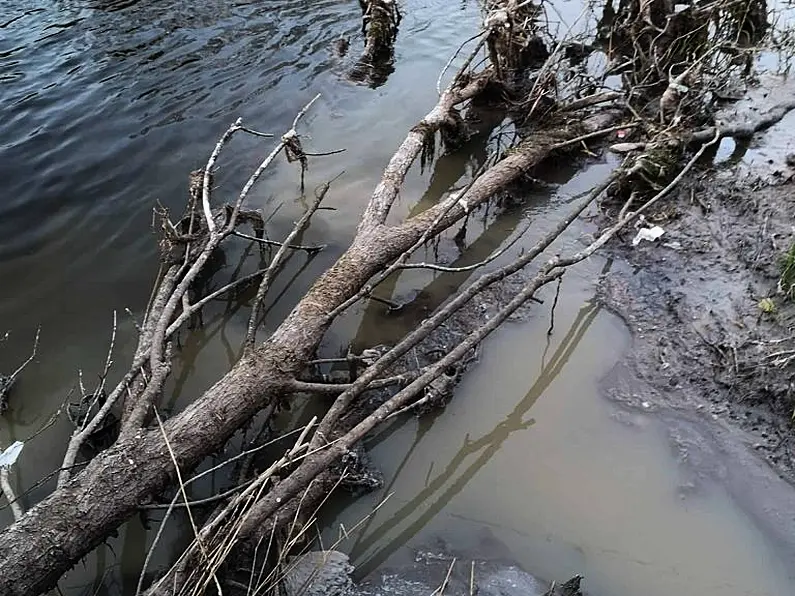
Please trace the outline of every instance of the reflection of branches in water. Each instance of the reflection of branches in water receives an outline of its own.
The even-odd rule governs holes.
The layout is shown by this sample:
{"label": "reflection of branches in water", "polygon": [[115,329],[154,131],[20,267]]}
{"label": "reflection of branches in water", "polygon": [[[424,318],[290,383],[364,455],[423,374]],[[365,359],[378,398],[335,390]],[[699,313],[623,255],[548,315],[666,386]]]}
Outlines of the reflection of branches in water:
{"label": "reflection of branches in water", "polygon": [[[415,327],[418,321],[435,311],[449,298],[454,295],[478,269],[473,269],[462,272],[446,273],[438,275],[420,291],[398,312],[384,315],[384,306],[375,301],[371,301],[362,320],[358,341],[365,340],[368,345],[393,343],[401,338],[405,333],[405,329]],[[519,208],[501,212],[478,238],[470,244],[462,255],[449,266],[454,267],[462,267],[477,263],[485,259],[501,246],[515,231],[522,218],[522,212]],[[391,278],[379,286],[377,291],[380,296],[393,294],[400,275],[393,274]]]}
{"label": "reflection of branches in water", "polygon": [[[490,131],[471,139],[454,154],[445,155],[436,160],[431,180],[425,192],[418,202],[414,204],[406,217],[409,218],[419,214],[438,203],[442,196],[470,170],[473,176],[489,158],[487,148]],[[389,337],[373,337],[376,330],[384,331],[384,315],[383,306],[372,299],[367,304],[357,336],[352,342],[352,348],[356,350],[361,347],[366,347],[380,343],[389,343],[395,340],[395,334],[390,332]],[[377,293],[381,297],[392,297],[401,274],[396,272],[378,286]],[[389,329],[397,330],[399,326],[389,326]],[[397,337],[402,337],[405,326]],[[478,262],[478,258],[471,262]],[[440,303],[444,301],[443,296]]]}
{"label": "reflection of branches in water", "polygon": [[[356,351],[375,344],[391,344],[403,336],[406,328],[414,327],[418,319],[435,310],[451,296],[471,277],[472,271],[456,273],[447,273],[436,277],[397,313],[385,316],[383,304],[376,300],[370,300],[363,315],[356,338],[351,343],[352,349]],[[497,124],[496,119],[454,154],[445,155],[436,160],[432,177],[424,194],[412,208],[407,217],[412,217],[437,204],[443,195],[467,173],[474,177],[489,158],[488,147],[491,141],[491,136]],[[488,212],[484,218],[484,229],[480,236],[466,248],[450,266],[457,267],[472,265],[485,259],[501,246],[514,232],[522,217],[521,210],[513,209],[498,214],[487,226]],[[379,298],[387,299],[394,296],[401,274],[397,271],[379,285],[376,292]]]}
{"label": "reflection of branches in water", "polygon": [[[514,432],[526,429],[534,423],[533,418],[524,418],[532,406],[561,372],[601,309],[597,303],[590,303],[582,307],[548,364],[544,366],[534,384],[510,414],[488,433],[473,441],[465,438],[463,446],[449,462],[445,469],[425,486],[418,494],[399,510],[392,514],[388,520],[370,532],[366,538],[362,533],[351,549],[351,558],[364,557],[366,552],[381,540],[388,533],[411,516],[452,478],[459,468],[471,455],[481,452],[475,460],[409,525],[380,549],[356,564],[357,573],[363,577],[378,567],[397,549],[405,544],[448,504],[455,495],[459,493],[476,474],[499,450],[505,442]],[[412,447],[386,490],[390,491],[406,461],[413,451]],[[417,435],[414,444],[418,444],[425,432],[429,430],[430,426]]]}
{"label": "reflection of branches in water", "polygon": [[[415,293],[413,298],[401,306],[399,311],[386,314],[384,305],[374,299],[370,301],[362,318],[358,334],[352,345],[353,351],[359,351],[367,346],[379,344],[391,344],[401,338],[407,328],[412,328],[430,312],[434,312],[449,298],[459,291],[476,269],[460,272],[448,272],[436,276],[424,287]],[[481,262],[498,250],[512,237],[524,216],[523,210],[518,206],[506,207],[497,213],[489,224],[484,224],[483,232],[472,242],[466,248],[456,260],[449,265],[452,268],[469,266]],[[394,274],[378,286],[376,292],[379,298],[388,299],[394,297],[400,274]],[[561,183],[565,183],[575,176],[578,170],[573,166],[563,168],[557,174]],[[415,209],[424,202],[420,201]]]}

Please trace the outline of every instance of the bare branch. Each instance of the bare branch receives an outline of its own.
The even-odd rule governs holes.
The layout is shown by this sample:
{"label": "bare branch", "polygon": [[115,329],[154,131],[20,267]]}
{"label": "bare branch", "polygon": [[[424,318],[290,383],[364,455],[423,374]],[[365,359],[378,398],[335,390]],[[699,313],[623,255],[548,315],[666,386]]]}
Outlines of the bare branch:
{"label": "bare branch", "polygon": [[487,84],[487,77],[477,77],[463,88],[459,88],[461,76],[468,68],[472,60],[483,44],[482,39],[465,61],[452,81],[442,94],[437,104],[409,133],[390,160],[384,172],[382,180],[376,188],[360,222],[359,231],[372,231],[385,222],[388,214],[398,194],[398,190],[411,166],[421,151],[427,135],[434,134],[445,123],[452,108],[476,95]]}
{"label": "bare branch", "polygon": [[262,302],[269,288],[275,273],[282,264],[293,241],[305,229],[313,215],[319,207],[330,187],[330,183],[324,183],[315,193],[315,199],[292,229],[269,265],[260,283],[256,297],[252,305],[245,343],[249,350],[254,345],[256,330],[259,323],[259,314]]}
{"label": "bare branch", "polygon": [[[37,330],[31,354],[10,376],[5,376],[0,374],[0,414],[8,407],[8,397],[19,375],[29,363],[35,359],[37,351],[40,334],[40,326]],[[8,337],[10,333],[6,332],[4,336],[0,341],[5,341]]]}
{"label": "bare branch", "polygon": [[202,196],[202,202],[206,223],[211,236],[215,236],[216,228],[210,204],[210,192],[212,172],[216,161],[223,147],[237,130],[240,130],[242,119],[238,118],[226,131],[216,145],[204,169],[203,175]]}
{"label": "bare branch", "polygon": [[15,520],[21,519],[25,513],[19,501],[16,496],[9,479],[9,467],[4,466],[0,466],[0,488],[10,507]]}
{"label": "bare branch", "polygon": [[436,271],[453,273],[471,271],[483,267],[498,258],[516,244],[524,235],[530,227],[532,223],[528,222],[510,241],[479,262],[471,265],[459,267],[454,267],[444,266],[433,263],[407,263],[399,266],[400,269],[426,269]]}
{"label": "bare branch", "polygon": [[[445,73],[450,67],[455,59],[464,47],[468,43],[483,36],[489,32],[484,29],[479,32],[475,35],[462,42],[451,56],[441,71],[437,79],[436,87],[438,96],[441,96],[442,92],[441,87],[441,83]],[[483,45],[486,42],[482,39],[479,46],[473,54],[477,52]]]}
{"label": "bare branch", "polygon": [[704,144],[700,148],[674,178],[662,189],[635,211],[628,213],[604,232],[592,243],[582,251],[566,259],[556,259],[553,267],[565,267],[583,260],[593,254],[603,246],[628,224],[663,198],[681,182],[684,177],[696,164],[708,147],[712,146],[720,140],[720,132],[716,130],[711,141]]}
{"label": "bare branch", "polygon": [[[113,318],[111,339],[107,353],[103,371],[100,377],[100,383],[95,392],[94,390],[92,403],[90,404],[88,412],[90,413],[92,409],[98,402],[103,394],[108,375],[113,362],[112,358],[113,352],[115,346],[117,330],[117,313],[114,309],[113,314]],[[86,422],[88,421],[88,417],[86,417]]]}
{"label": "bare branch", "polygon": [[[353,387],[353,383],[325,383],[294,380],[289,384],[289,389],[295,392],[304,393],[338,394],[344,391],[349,390]],[[399,385],[408,383],[416,377],[418,373],[407,373],[375,380],[369,383],[366,390],[378,389],[394,385]]]}
{"label": "bare branch", "polygon": [[242,131],[252,135],[267,138],[273,138],[275,135],[271,133],[263,133],[244,126],[240,126],[239,129]]}
{"label": "bare branch", "polygon": [[[284,243],[264,238],[260,238],[236,231],[234,231],[232,235],[270,246],[284,246]],[[292,250],[301,250],[313,255],[325,249],[327,245],[317,245],[315,246],[290,244],[286,247]]]}
{"label": "bare branch", "polygon": [[10,382],[13,383],[26,366],[35,359],[39,342],[41,328],[38,326],[34,341],[32,351],[30,355],[10,376]]}

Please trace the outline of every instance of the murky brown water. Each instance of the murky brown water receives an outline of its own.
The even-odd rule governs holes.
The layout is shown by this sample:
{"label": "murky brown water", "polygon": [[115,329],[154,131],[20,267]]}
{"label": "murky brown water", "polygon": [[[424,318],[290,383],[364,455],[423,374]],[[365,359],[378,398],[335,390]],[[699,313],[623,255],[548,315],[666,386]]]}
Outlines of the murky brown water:
{"label": "murky brown water", "polygon": [[[455,399],[438,418],[395,425],[367,446],[386,477],[385,489],[345,507],[326,529],[326,543],[339,539],[341,528],[351,528],[370,515],[364,526],[339,544],[350,554],[360,577],[377,574],[380,565],[402,568],[419,551],[439,552],[468,564],[466,558],[494,557],[517,562],[536,576],[561,580],[582,572],[586,588],[598,596],[730,595],[767,596],[793,593],[795,577],[790,569],[792,542],[785,547],[786,555],[780,556],[774,543],[727,487],[711,482],[692,484],[692,471],[681,464],[664,425],[651,414],[627,412],[605,399],[600,382],[631,345],[624,323],[595,304],[593,278],[611,265],[595,258],[564,283],[553,334],[548,340],[549,310],[539,306],[527,321],[506,326],[485,344],[482,361],[460,387]],[[560,189],[572,192],[594,180],[594,169]],[[716,458],[701,465],[717,467],[724,464]]]}
{"label": "murky brown water", "polygon": [[[305,122],[314,151],[346,148],[346,153],[312,163],[310,185],[345,172],[328,197],[335,210],[322,212],[303,239],[330,245],[311,264],[295,258],[274,291],[267,325],[275,325],[313,280],[344,248],[386,161],[406,130],[434,104],[437,73],[476,19],[476,4],[464,1],[452,7],[438,0],[408,0],[399,38],[395,71],[384,86],[372,90],[341,79],[347,63],[334,59],[330,44],[341,35],[351,36],[354,55],[359,28],[358,3],[340,0],[183,3],[175,0],[126,2],[0,0],[0,170],[5,187],[0,199],[0,331],[11,330],[11,340],[0,348],[0,370],[9,371],[26,355],[37,325],[43,326],[39,363],[25,372],[12,398],[12,407],[0,424],[0,446],[30,436],[55,412],[77,382],[77,371],[93,380],[104,362],[113,310],[121,316],[115,361],[124,362],[133,347],[133,325],[123,309],[141,313],[156,271],[155,241],[149,229],[152,206],[158,201],[177,211],[184,202],[187,173],[202,164],[220,134],[239,115],[253,127],[278,133],[288,127],[297,109],[318,91],[324,95]],[[622,427],[596,389],[598,382],[627,348],[628,335],[616,319],[592,306],[590,277],[606,265],[596,259],[566,278],[554,335],[547,342],[548,307],[525,324],[509,326],[488,343],[482,361],[449,408],[437,418],[390,429],[371,446],[394,495],[360,537],[347,544],[364,575],[404,548],[440,536],[466,544],[487,531],[498,537],[528,570],[545,578],[584,573],[594,594],[617,596],[636,594],[792,594],[793,586],[765,538],[719,488],[684,501],[677,494],[677,469],[664,438],[652,423],[640,430]],[[205,318],[206,328],[190,337],[174,371],[171,403],[189,400],[226,370],[237,355],[246,320],[245,299],[217,305]],[[331,352],[351,340],[386,341],[457,290],[469,277],[402,276],[395,293],[404,296],[422,287],[415,309],[404,316],[385,319],[377,307],[355,313],[335,326],[324,345]],[[524,206],[472,224],[459,264],[478,261],[515,234],[525,217],[549,226],[569,194],[582,189],[610,168],[604,163],[556,193],[538,191]],[[132,520],[113,544],[88,558],[62,585],[65,593],[80,594],[88,581],[103,583],[106,594],[132,594],[146,549],[146,535],[140,520]],[[487,153],[476,139],[464,154],[440,160],[432,173],[412,173],[394,216],[431,203],[478,166]],[[269,232],[274,238],[284,233],[301,210],[296,169],[282,164],[267,175],[248,205],[275,214]],[[13,478],[19,487],[29,487],[59,464],[70,428],[64,420],[27,446]],[[218,193],[233,193],[271,146],[253,139],[237,139],[220,164]],[[382,497],[372,494],[340,512],[338,521],[347,524]],[[549,180],[564,184],[575,174],[573,165],[558,163]],[[241,245],[229,251],[221,276],[230,275],[243,252]],[[578,3],[561,2],[563,14],[579,15]],[[33,502],[52,488],[45,484],[28,495]],[[176,547],[182,537],[170,536],[167,546]]]}

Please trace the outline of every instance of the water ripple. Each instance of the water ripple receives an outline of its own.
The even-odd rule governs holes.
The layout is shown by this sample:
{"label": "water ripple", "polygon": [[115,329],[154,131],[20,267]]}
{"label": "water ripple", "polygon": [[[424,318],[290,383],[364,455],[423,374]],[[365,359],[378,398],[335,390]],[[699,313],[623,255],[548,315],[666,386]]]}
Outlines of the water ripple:
{"label": "water ripple", "polygon": [[[36,263],[52,274],[45,287],[67,289],[70,280],[93,276],[118,277],[141,266],[142,257],[151,260],[154,244],[148,231],[152,207],[159,202],[176,209],[183,205],[187,173],[201,164],[223,128],[240,115],[262,129],[277,132],[293,119],[296,108],[321,90],[328,134],[317,131],[318,142],[336,147],[342,135],[362,139],[358,166],[367,178],[382,159],[370,146],[392,145],[391,127],[405,125],[398,115],[408,103],[426,103],[430,95],[415,90],[414,79],[422,70],[422,78],[431,82],[458,40],[460,24],[436,18],[450,9],[440,0],[410,1],[397,52],[406,65],[377,95],[340,77],[345,67],[333,54],[332,43],[342,35],[351,38],[351,54],[361,50],[359,6],[355,0],[209,1],[197,4],[174,0],[24,0],[0,0],[0,102],[4,106],[0,127],[0,174],[6,185],[0,200],[0,314],[14,313],[33,286],[18,275]],[[242,148],[225,163],[225,175],[236,182],[261,156],[261,143],[255,152]]]}

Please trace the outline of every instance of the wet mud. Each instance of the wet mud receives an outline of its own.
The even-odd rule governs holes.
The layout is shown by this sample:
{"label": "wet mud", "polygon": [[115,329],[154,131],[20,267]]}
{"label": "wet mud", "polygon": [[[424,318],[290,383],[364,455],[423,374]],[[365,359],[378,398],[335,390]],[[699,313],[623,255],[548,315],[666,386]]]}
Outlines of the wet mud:
{"label": "wet mud", "polygon": [[[611,271],[600,279],[598,301],[624,320],[632,335],[632,346],[625,357],[602,382],[602,390],[619,408],[615,417],[631,427],[641,418],[654,417],[664,425],[672,451],[684,473],[679,489],[683,499],[716,482],[725,487],[735,502],[776,545],[776,549],[791,568],[795,560],[795,464],[793,368],[787,359],[794,345],[792,328],[795,306],[780,285],[785,255],[795,239],[792,216],[795,191],[789,134],[795,121],[791,115],[749,144],[720,148],[712,163],[703,164],[702,170],[647,219],[666,230],[658,240],[631,245],[634,229],[608,247],[607,253],[614,261]],[[792,88],[769,80],[732,108],[735,113],[759,111]]]}

